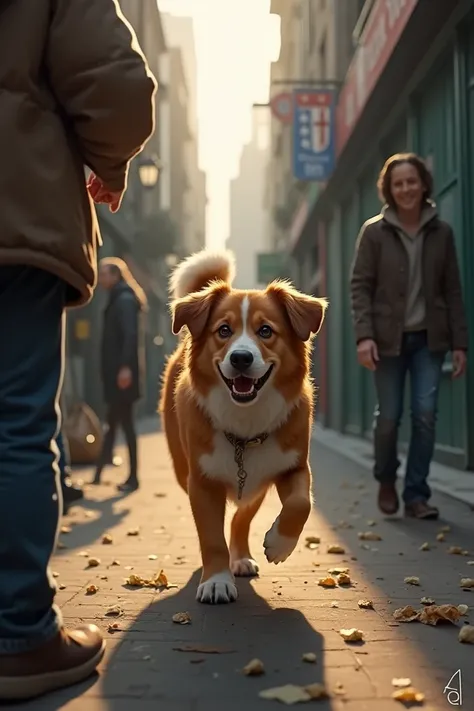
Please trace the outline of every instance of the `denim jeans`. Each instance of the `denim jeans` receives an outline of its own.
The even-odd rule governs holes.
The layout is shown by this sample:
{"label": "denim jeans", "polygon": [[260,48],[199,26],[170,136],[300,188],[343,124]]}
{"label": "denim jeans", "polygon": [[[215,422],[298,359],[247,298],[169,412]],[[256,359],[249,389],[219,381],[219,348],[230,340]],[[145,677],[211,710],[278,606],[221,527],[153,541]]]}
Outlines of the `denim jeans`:
{"label": "denim jeans", "polygon": [[63,484],[65,480],[69,475],[70,471],[70,461],[69,448],[67,442],[64,437],[62,431],[59,431],[56,441],[59,451],[59,460],[58,464],[60,472],[60,479]]}
{"label": "denim jeans", "polygon": [[19,653],[39,646],[54,636],[62,623],[59,611],[54,605],[56,586],[48,567],[56,542],[62,498],[59,482],[59,453],[56,440],[60,425],[58,395],[62,379],[64,340],[63,316],[65,301],[65,285],[58,277],[36,268],[20,266],[0,266],[0,569],[0,670],[2,654]]}
{"label": "denim jeans", "polygon": [[431,491],[427,481],[434,448],[438,393],[445,354],[430,352],[428,348],[426,331],[404,333],[400,355],[392,357],[381,357],[375,372],[375,383],[378,402],[375,414],[374,433],[375,456],[374,475],[378,482],[395,482],[400,463],[397,454],[398,430],[403,413],[404,389],[407,371],[410,375],[411,397],[411,436],[407,460],[403,499],[406,504],[418,502],[427,502],[431,495]]}

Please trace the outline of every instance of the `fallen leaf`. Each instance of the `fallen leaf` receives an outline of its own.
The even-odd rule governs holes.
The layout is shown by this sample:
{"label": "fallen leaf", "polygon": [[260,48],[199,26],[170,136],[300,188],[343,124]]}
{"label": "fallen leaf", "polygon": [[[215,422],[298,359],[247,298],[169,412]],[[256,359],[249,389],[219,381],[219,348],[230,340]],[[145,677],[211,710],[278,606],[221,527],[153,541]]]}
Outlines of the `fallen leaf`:
{"label": "fallen leaf", "polygon": [[324,578],[322,578],[318,581],[318,585],[323,587],[332,588],[336,587],[336,581],[332,576],[328,576]]}
{"label": "fallen leaf", "polygon": [[441,533],[446,533],[451,531],[451,527],[449,525],[445,525],[441,527],[440,530]]}
{"label": "fallen leaf", "polygon": [[464,552],[463,551],[462,547],[458,546],[450,546],[447,551],[449,554],[460,555]]}
{"label": "fallen leaf", "polygon": [[469,560],[471,561],[467,561],[467,565],[474,565],[474,560]]}
{"label": "fallen leaf", "polygon": [[420,601],[422,605],[431,605],[435,604],[435,599],[430,597],[422,597]]}
{"label": "fallen leaf", "polygon": [[302,661],[309,663],[316,663],[317,659],[317,658],[316,654],[312,652],[307,652],[309,653],[304,653],[302,656]]}
{"label": "fallen leaf", "polygon": [[410,678],[392,678],[392,686],[393,686],[397,688],[401,688],[410,687],[412,683],[412,682]]}
{"label": "fallen leaf", "polygon": [[327,691],[324,685],[320,683],[313,683],[302,688],[310,697],[310,699],[315,700],[329,697]]}
{"label": "fallen leaf", "polygon": [[374,609],[373,602],[370,600],[366,599],[362,599],[358,601],[358,605],[360,608],[367,609]]}
{"label": "fallen leaf", "polygon": [[443,542],[445,541],[445,537],[444,533],[438,533],[436,537],[436,540],[439,542]]}
{"label": "fallen leaf", "polygon": [[169,584],[168,579],[166,575],[163,570],[161,570],[156,579],[156,584],[157,582],[158,587],[168,587]]}
{"label": "fallen leaf", "polygon": [[470,578],[462,578],[460,582],[460,587],[465,589],[469,589],[474,588],[474,579]]}
{"label": "fallen leaf", "polygon": [[132,528],[127,531],[127,536],[138,536],[140,531],[141,530],[137,527],[133,528]]}
{"label": "fallen leaf", "polygon": [[337,581],[338,585],[342,586],[346,586],[351,584],[351,579],[349,575],[345,573],[340,573],[337,577]]}
{"label": "fallen leaf", "polygon": [[115,559],[115,560],[112,561],[111,566],[119,566],[121,565],[120,561]]}
{"label": "fallen leaf", "polygon": [[148,559],[152,561],[157,560],[158,556],[155,554],[150,554],[149,556],[148,554]]}
{"label": "fallen leaf", "polygon": [[122,631],[120,627],[119,623],[115,622],[108,625],[107,630],[110,633],[119,632],[117,631]]}
{"label": "fallen leaf", "polygon": [[330,608],[338,608],[339,606],[338,602],[336,601],[332,601],[330,606],[332,607]]}
{"label": "fallen leaf", "polygon": [[59,573],[57,572],[52,572],[52,574],[53,578],[57,578],[59,577]]}
{"label": "fallen leaf", "polygon": [[419,550],[422,551],[428,551],[430,550],[430,546],[428,542],[424,542],[420,547]]}
{"label": "fallen leaf", "polygon": [[415,703],[422,704],[425,698],[424,694],[420,692],[412,686],[392,692],[392,698],[403,703]]}
{"label": "fallen leaf", "polygon": [[469,606],[465,604],[461,604],[457,606],[457,608],[461,616],[464,616],[468,614],[469,610]]}
{"label": "fallen leaf", "polygon": [[63,525],[60,529],[60,533],[64,534],[68,534],[71,533],[72,529],[72,527],[68,525]]}
{"label": "fallen leaf", "polygon": [[97,567],[99,566],[101,562],[100,559],[92,557],[90,558],[89,558],[87,562],[87,566],[88,568]]}
{"label": "fallen leaf", "polygon": [[307,536],[305,540],[305,547],[312,549],[316,548],[320,543],[321,541],[320,537],[314,536]]}
{"label": "fallen leaf", "polygon": [[77,556],[82,557],[89,557],[90,554],[89,551],[85,550],[83,550],[79,552],[78,551]]}
{"label": "fallen leaf", "polygon": [[396,609],[393,614],[394,620],[401,622],[411,622],[417,620],[419,615],[418,611],[414,609],[410,604],[401,608]]}
{"label": "fallen leaf", "polygon": [[419,577],[413,576],[408,576],[404,578],[404,581],[406,584],[415,585],[417,586],[420,585],[420,581]]}
{"label": "fallen leaf", "polygon": [[123,612],[122,608],[118,605],[114,605],[106,610],[105,615],[106,616],[117,617],[124,613]]}
{"label": "fallen leaf", "polygon": [[173,647],[173,650],[182,652],[191,653],[214,654],[223,654],[234,653],[235,650],[223,648],[202,646],[200,645],[185,645],[181,646]]}
{"label": "fallen leaf", "polygon": [[113,537],[108,534],[104,534],[102,538],[102,544],[106,545],[108,544],[112,544],[113,542]]}
{"label": "fallen leaf", "polygon": [[346,693],[345,689],[342,683],[341,681],[337,682],[334,689],[334,693],[338,695],[345,695]]}
{"label": "fallen leaf", "polygon": [[265,690],[259,692],[259,697],[265,699],[279,701],[287,705],[291,705],[302,702],[307,702],[313,697],[302,687],[291,684],[286,685]]}
{"label": "fallen leaf", "polygon": [[259,676],[265,673],[265,669],[262,661],[258,659],[252,659],[242,670],[243,674],[247,676]]}
{"label": "fallen leaf", "polygon": [[58,588],[61,592],[61,590],[65,590],[66,589],[66,585],[62,584],[59,584]]}
{"label": "fallen leaf", "polygon": [[334,545],[330,545],[327,549],[327,553],[330,554],[345,554],[345,550],[342,546],[335,544]]}
{"label": "fallen leaf", "polygon": [[97,593],[99,588],[96,585],[92,584],[87,587],[86,592],[87,595],[92,595]]}
{"label": "fallen leaf", "polygon": [[459,642],[464,643],[474,644],[474,626],[470,625],[465,625],[460,628],[458,638]]}
{"label": "fallen leaf", "polygon": [[450,622],[454,624],[458,621],[461,615],[457,607],[453,605],[445,604],[443,605],[430,605],[425,607],[419,611],[418,620],[424,624],[427,624],[435,626],[440,622]]}
{"label": "fallen leaf", "polygon": [[175,623],[183,625],[187,624],[191,624],[191,618],[188,612],[177,612],[179,613],[175,613],[172,617],[172,621]]}
{"label": "fallen leaf", "polygon": [[367,523],[367,525],[371,527],[375,526],[377,522],[374,520],[368,520]]}
{"label": "fallen leaf", "polygon": [[381,536],[373,531],[369,531],[365,532],[359,532],[357,537],[361,540],[366,541],[380,541],[382,540]]}
{"label": "fallen leaf", "polygon": [[363,641],[364,633],[356,628],[352,628],[348,629],[340,629],[339,633],[346,643],[356,642]]}
{"label": "fallen leaf", "polygon": [[347,567],[333,567],[329,569],[328,570],[329,574],[333,575],[348,574],[349,572],[349,568]]}

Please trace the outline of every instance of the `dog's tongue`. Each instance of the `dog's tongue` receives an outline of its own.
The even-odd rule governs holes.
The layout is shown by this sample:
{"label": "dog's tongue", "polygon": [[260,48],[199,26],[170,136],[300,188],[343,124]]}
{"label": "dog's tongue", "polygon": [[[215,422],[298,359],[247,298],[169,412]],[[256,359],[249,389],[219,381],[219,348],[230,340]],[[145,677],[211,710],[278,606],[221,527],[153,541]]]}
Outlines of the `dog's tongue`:
{"label": "dog's tongue", "polygon": [[253,383],[253,379],[243,376],[239,376],[233,380],[233,385],[236,392],[241,393],[248,393],[252,391],[254,386]]}

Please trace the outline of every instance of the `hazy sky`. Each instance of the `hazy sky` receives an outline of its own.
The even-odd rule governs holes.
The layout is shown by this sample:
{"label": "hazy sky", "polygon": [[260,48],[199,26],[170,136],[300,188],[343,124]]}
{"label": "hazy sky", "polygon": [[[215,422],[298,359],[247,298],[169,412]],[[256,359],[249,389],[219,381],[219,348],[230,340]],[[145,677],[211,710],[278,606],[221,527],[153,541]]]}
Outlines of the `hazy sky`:
{"label": "hazy sky", "polygon": [[157,0],[159,8],[162,12],[193,17],[196,43],[200,165],[207,173],[207,190],[210,202],[207,214],[207,244],[211,247],[222,246],[229,233],[229,180],[237,174],[239,156],[242,146],[250,137],[253,102],[268,101],[270,62],[277,58],[279,50],[279,20],[270,16],[270,0]]}

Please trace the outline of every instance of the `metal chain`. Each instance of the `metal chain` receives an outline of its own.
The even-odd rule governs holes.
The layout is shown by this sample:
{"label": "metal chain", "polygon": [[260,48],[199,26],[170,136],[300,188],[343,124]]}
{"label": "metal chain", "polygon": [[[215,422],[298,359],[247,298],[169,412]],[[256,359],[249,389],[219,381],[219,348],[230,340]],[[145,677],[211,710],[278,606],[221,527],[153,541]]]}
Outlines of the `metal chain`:
{"label": "metal chain", "polygon": [[234,460],[237,466],[238,494],[237,499],[241,500],[247,477],[247,473],[244,464],[244,455],[245,451],[248,446],[255,446],[261,444],[266,440],[268,436],[266,433],[254,438],[248,440],[240,439],[229,433],[224,434],[232,446],[234,446]]}

